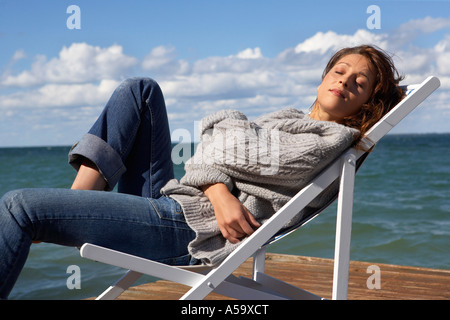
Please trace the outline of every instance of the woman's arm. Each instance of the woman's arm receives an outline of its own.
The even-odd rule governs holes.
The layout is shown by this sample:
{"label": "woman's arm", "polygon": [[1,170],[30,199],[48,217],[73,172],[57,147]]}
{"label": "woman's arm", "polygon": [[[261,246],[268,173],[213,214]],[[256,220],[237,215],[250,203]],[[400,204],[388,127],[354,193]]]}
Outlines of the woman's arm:
{"label": "woman's arm", "polygon": [[254,232],[254,228],[258,228],[260,225],[253,216],[240,202],[236,197],[231,194],[225,184],[221,183],[217,183],[201,187],[213,206],[216,218],[222,235],[228,240],[233,243],[237,243],[246,236],[250,235]]}

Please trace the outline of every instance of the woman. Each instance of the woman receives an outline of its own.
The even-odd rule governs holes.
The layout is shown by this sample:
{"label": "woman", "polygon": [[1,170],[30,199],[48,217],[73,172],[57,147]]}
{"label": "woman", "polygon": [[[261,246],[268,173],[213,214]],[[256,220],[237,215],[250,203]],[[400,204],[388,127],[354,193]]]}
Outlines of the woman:
{"label": "woman", "polygon": [[[376,122],[401,99],[402,93],[398,86],[399,76],[390,58],[380,50],[369,46],[342,49],[333,56],[326,68],[310,116],[290,107],[250,121],[239,111],[224,110],[204,118],[201,123],[201,141],[194,156],[185,164],[186,174],[180,181],[173,179],[170,136],[164,99],[159,87],[152,79],[131,79],[124,82],[117,88],[97,121],[80,142],[73,147],[69,155],[69,161],[78,171],[71,189],[38,189],[13,191],[3,196],[0,207],[0,298],[7,298],[24,264],[32,241],[42,241],[77,247],[88,242],[169,264],[219,263],[246,237],[250,235],[314,176],[348,147],[358,142],[370,126]],[[117,183],[119,193],[103,192],[112,189]]]}

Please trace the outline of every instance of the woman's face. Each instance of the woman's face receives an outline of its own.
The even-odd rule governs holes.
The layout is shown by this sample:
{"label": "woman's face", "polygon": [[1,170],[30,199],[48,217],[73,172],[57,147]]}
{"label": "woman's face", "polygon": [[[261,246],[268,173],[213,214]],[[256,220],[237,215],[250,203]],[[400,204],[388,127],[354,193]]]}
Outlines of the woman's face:
{"label": "woman's face", "polygon": [[332,121],[339,122],[346,117],[357,113],[363,104],[366,103],[371,95],[374,85],[375,77],[372,70],[370,62],[364,56],[357,54],[350,54],[341,58],[330,70],[323,79],[318,89],[317,104],[311,113],[311,117],[317,120]]}

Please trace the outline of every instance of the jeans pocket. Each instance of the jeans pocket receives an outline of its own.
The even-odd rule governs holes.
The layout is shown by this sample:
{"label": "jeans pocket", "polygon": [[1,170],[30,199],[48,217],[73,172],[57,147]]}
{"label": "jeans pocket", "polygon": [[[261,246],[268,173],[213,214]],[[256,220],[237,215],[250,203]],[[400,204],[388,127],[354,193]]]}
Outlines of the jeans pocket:
{"label": "jeans pocket", "polygon": [[160,218],[160,219],[165,220],[176,221],[181,222],[185,222],[185,220],[182,209],[180,204],[173,199],[164,196],[157,199],[149,198],[148,200],[153,207]]}

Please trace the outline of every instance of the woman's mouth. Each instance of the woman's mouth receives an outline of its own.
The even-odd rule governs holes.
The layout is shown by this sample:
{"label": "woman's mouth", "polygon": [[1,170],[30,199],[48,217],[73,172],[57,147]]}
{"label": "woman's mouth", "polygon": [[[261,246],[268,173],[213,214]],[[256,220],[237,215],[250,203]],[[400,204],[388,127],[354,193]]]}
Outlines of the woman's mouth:
{"label": "woman's mouth", "polygon": [[336,96],[337,96],[344,99],[345,97],[342,90],[336,89],[330,89],[329,91]]}

